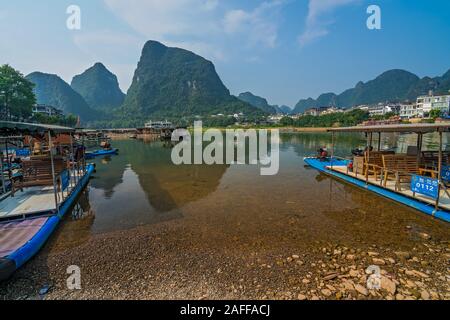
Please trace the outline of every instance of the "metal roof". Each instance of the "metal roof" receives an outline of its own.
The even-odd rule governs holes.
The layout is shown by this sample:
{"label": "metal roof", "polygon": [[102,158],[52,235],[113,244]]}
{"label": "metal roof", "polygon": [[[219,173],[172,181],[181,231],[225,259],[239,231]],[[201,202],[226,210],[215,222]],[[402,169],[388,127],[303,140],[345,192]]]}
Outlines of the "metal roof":
{"label": "metal roof", "polygon": [[55,133],[70,133],[75,131],[75,129],[67,127],[60,126],[54,125],[40,124],[32,123],[16,122],[4,121],[0,121],[0,130],[12,131],[25,132],[44,132],[51,131]]}
{"label": "metal roof", "polygon": [[448,123],[436,123],[432,124],[428,123],[412,124],[406,124],[384,125],[362,126],[336,128],[332,128],[327,130],[329,132],[400,132],[417,133],[440,132],[446,132],[450,131],[450,122]]}

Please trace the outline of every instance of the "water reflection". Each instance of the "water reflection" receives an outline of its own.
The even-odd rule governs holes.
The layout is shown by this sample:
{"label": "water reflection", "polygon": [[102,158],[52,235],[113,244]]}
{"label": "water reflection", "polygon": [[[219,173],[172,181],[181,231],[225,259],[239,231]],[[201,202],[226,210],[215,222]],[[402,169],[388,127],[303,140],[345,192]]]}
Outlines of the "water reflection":
{"label": "water reflection", "polygon": [[187,204],[205,197],[216,190],[228,166],[224,165],[211,166],[201,165],[186,165],[176,166],[172,164],[171,157],[172,145],[159,141],[132,141],[115,141],[113,145],[121,151],[118,156],[96,159],[96,172],[90,184],[90,196],[94,199],[93,208],[98,214],[93,229],[94,233],[134,227],[140,225],[160,222],[183,217],[182,208]]}
{"label": "water reflection", "polygon": [[[233,165],[190,165],[174,166],[171,161],[171,146],[158,141],[144,142],[135,140],[114,142],[114,146],[120,149],[120,155],[96,160],[97,170],[83,201],[88,201],[88,205],[80,203],[81,211],[91,213],[79,220],[76,213],[73,222],[68,221],[67,225],[76,224],[75,229],[85,228],[79,239],[86,239],[89,234],[115,231],[176,220],[186,223],[195,221],[195,225],[206,230],[206,225],[213,225],[215,230],[225,234],[236,232],[236,227],[247,236],[259,237],[260,233],[271,233],[285,229],[286,220],[304,232],[305,237],[329,239],[337,235],[352,242],[358,239],[371,239],[384,233],[393,238],[380,239],[390,241],[397,237],[390,225],[406,223],[431,226],[439,223],[417,212],[321,174],[310,168],[304,167],[303,157],[314,154],[319,146],[331,146],[331,135],[326,133],[280,134],[280,170],[277,176],[260,176],[259,166]],[[336,155],[348,156],[355,147],[363,148],[367,142],[364,134],[339,134],[336,138]],[[400,151],[415,143],[415,135],[403,135],[387,134],[382,136],[382,148],[396,148]],[[424,150],[436,145],[436,135],[426,135],[424,139]],[[381,226],[375,233],[371,232],[373,225]]]}

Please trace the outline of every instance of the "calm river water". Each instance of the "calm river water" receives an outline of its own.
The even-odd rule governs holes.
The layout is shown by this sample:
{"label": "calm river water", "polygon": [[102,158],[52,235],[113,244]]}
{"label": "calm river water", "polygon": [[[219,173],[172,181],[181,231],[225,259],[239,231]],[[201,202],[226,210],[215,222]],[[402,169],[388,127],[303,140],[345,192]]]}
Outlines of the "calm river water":
{"label": "calm river water", "polygon": [[[161,142],[147,143],[135,140],[113,141],[114,147],[120,148],[120,155],[96,160],[97,171],[75,208],[42,251],[8,282],[0,285],[0,298],[35,297],[44,284],[52,285],[49,299],[194,299],[203,298],[224,299],[297,299],[299,294],[311,299],[328,297],[340,299],[368,298],[367,293],[348,289],[342,282],[349,277],[361,285],[365,284],[364,269],[376,262],[371,256],[382,258],[384,272],[397,282],[399,295],[396,299],[431,296],[435,299],[449,299],[448,266],[450,232],[447,224],[414,210],[323,175],[305,165],[302,157],[314,154],[319,146],[331,145],[329,134],[301,134],[281,134],[279,174],[272,176],[261,176],[258,166],[238,165],[194,165],[174,166],[171,161],[171,147]],[[345,157],[352,149],[366,145],[364,135],[338,135],[337,154]],[[405,152],[408,145],[416,145],[413,135],[383,136],[382,148],[397,147],[399,152]],[[72,265],[81,267],[83,291],[66,290],[67,267]],[[344,278],[335,279],[329,292],[322,290],[326,284],[321,279],[331,272],[339,272]],[[424,137],[425,148],[436,148],[437,136]],[[388,295],[386,291],[372,293],[371,298],[382,298]],[[425,282],[419,282],[413,270],[420,270]],[[421,289],[411,289],[411,283]]]}
{"label": "calm river water", "polygon": [[[70,239],[73,230],[73,238],[80,239],[80,231],[86,236],[176,220],[182,220],[187,216],[194,216],[199,225],[213,221],[219,217],[217,231],[227,227],[226,215],[240,217],[240,227],[250,232],[263,232],[274,227],[271,220],[294,221],[305,227],[305,234],[313,238],[345,238],[349,240],[360,238],[388,241],[408,241],[394,231],[403,228],[405,224],[414,225],[420,229],[434,228],[445,236],[446,225],[421,213],[323,175],[305,165],[302,157],[314,154],[318,147],[332,144],[329,134],[294,133],[281,135],[279,173],[274,176],[261,176],[258,166],[240,165],[192,165],[174,166],[171,161],[171,148],[162,142],[144,142],[137,140],[114,141],[113,145],[121,150],[119,155],[96,160],[97,171],[88,189],[82,197],[72,217],[60,234]],[[365,147],[364,135],[354,134],[340,134],[337,141],[336,154],[347,157],[355,147]],[[406,152],[407,146],[416,144],[414,135],[387,135],[382,138],[382,148],[396,147],[398,152]],[[436,148],[437,136],[427,135],[423,147],[429,149]]]}

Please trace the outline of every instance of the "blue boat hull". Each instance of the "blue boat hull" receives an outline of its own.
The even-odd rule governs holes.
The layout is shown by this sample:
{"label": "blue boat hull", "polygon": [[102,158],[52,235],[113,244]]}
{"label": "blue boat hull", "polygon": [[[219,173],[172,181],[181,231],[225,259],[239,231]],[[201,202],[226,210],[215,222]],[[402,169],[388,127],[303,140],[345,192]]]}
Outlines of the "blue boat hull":
{"label": "blue boat hull", "polygon": [[118,154],[119,150],[120,149],[112,149],[110,150],[98,150],[88,153],[86,153],[86,158],[91,159],[100,156],[111,155]]}
{"label": "blue boat hull", "polygon": [[65,201],[60,208],[59,213],[49,213],[49,218],[34,236],[28,242],[18,249],[4,258],[0,258],[0,281],[4,280],[10,277],[17,269],[21,267],[37,253],[41,249],[62,220],[64,216],[74,204],[80,193],[86,186],[95,168],[93,164],[89,164],[87,167],[87,172],[74,189],[69,197]]}
{"label": "blue boat hull", "polygon": [[[305,158],[304,162],[308,165],[321,172],[367,190],[374,192],[374,193],[410,207],[429,215],[447,222],[450,222],[450,212],[443,210],[438,210],[436,211],[434,206],[409,197],[372,184],[367,184],[363,181],[326,168],[331,166],[331,160],[322,161],[316,158]],[[348,164],[348,161],[338,160],[333,160],[333,165],[340,166],[344,166]]]}

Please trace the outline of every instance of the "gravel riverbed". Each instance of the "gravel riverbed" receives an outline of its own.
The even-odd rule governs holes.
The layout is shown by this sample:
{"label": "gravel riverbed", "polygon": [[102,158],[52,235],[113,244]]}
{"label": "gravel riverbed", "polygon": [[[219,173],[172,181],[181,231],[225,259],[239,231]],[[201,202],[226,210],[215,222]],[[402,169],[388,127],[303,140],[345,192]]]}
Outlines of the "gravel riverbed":
{"label": "gravel riverbed", "polygon": [[[317,240],[302,234],[295,222],[272,222],[272,232],[248,232],[247,227],[231,218],[229,223],[235,224],[235,228],[217,229],[214,221],[199,226],[194,217],[126,230],[95,235],[82,240],[73,238],[69,245],[63,240],[65,227],[57,233],[39,254],[8,281],[0,284],[0,299],[287,299],[291,300],[340,299],[387,299],[391,300],[450,299],[450,279],[449,272],[450,250],[447,234],[445,229],[435,235],[416,231],[410,225],[402,226],[400,230],[413,241],[406,247],[383,241],[372,243],[370,237],[336,242],[332,234],[327,237],[319,236]],[[66,282],[68,276],[66,272],[69,265],[80,266],[82,290],[68,290]],[[368,289],[367,282],[369,275],[365,270],[370,266],[380,271],[379,282],[380,288]]]}

